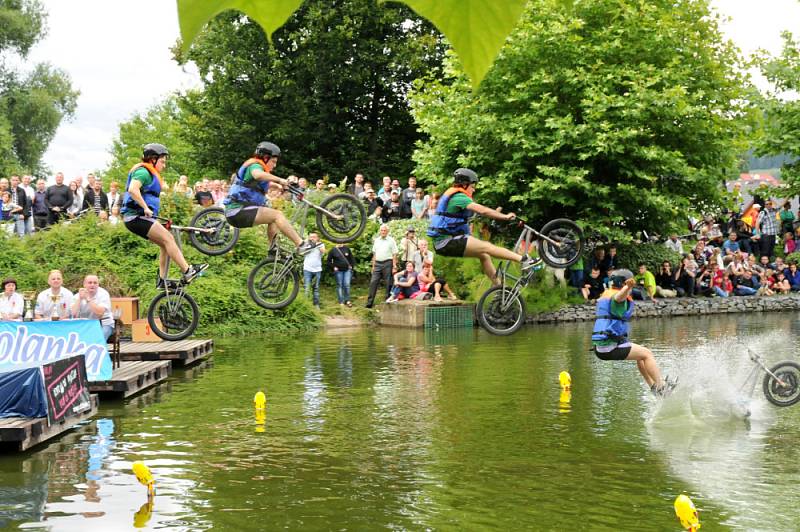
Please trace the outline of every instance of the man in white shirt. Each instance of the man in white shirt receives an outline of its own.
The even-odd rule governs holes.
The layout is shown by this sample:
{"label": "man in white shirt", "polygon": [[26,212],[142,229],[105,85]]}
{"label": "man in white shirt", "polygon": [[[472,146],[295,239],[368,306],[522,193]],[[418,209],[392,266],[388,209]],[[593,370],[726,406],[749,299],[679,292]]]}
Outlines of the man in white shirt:
{"label": "man in white shirt", "polygon": [[389,236],[389,226],[383,223],[380,228],[378,237],[374,241],[372,251],[373,251],[372,262],[372,276],[370,282],[369,291],[366,308],[373,308],[374,300],[381,279],[386,283],[386,299],[390,296],[393,283],[393,274],[397,272],[397,261],[398,247],[396,242],[393,237]]}
{"label": "man in white shirt", "polygon": [[83,285],[75,295],[71,308],[73,317],[77,319],[100,319],[104,337],[107,341],[114,329],[114,321],[111,311],[112,306],[110,296],[107,291],[99,286],[99,278],[95,275],[88,275],[84,278]]}
{"label": "man in white shirt", "polygon": [[21,295],[16,292],[16,280],[13,278],[8,278],[2,281],[2,295],[0,295],[0,321],[22,321],[24,310],[24,301]]}
{"label": "man in white shirt", "polygon": [[307,253],[304,258],[303,268],[305,292],[307,298],[313,283],[313,303],[315,307],[319,308],[320,303],[319,298],[319,285],[321,277],[322,267],[322,257],[325,252],[324,245],[320,243],[319,237],[317,233],[309,233],[309,243],[316,246]]}
{"label": "man in white shirt", "polygon": [[683,250],[682,243],[679,239],[677,235],[673,233],[665,243],[665,247],[681,255],[683,254]]}
{"label": "man in white shirt", "polygon": [[62,273],[58,270],[53,270],[49,273],[48,282],[50,288],[38,294],[35,307],[35,318],[39,320],[64,319],[71,319],[71,310],[73,294],[63,286],[63,278]]}

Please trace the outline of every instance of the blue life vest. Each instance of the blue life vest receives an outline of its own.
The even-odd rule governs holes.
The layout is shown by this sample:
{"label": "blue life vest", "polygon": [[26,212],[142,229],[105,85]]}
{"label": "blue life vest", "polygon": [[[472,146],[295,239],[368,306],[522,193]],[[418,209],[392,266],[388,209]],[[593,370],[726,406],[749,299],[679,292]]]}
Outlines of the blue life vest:
{"label": "blue life vest", "polygon": [[133,199],[128,190],[131,184],[133,175],[136,170],[140,168],[144,168],[150,173],[152,180],[150,184],[139,188],[145,202],[152,212],[154,217],[158,215],[160,208],[161,178],[154,166],[148,163],[138,163],[131,168],[128,175],[126,186],[126,192],[123,198],[121,211],[126,214],[135,213],[140,216],[144,215],[144,209]]}
{"label": "blue life vest", "polygon": [[474,216],[474,212],[466,209],[458,213],[447,213],[447,209],[449,202],[456,194],[460,193],[465,194],[464,189],[453,187],[445,192],[440,198],[435,213],[431,218],[427,234],[429,237],[445,236],[468,235],[471,233],[469,225],[469,220]]}
{"label": "blue life vest", "polygon": [[226,206],[234,203],[249,206],[253,205],[258,206],[262,206],[266,205],[266,196],[269,186],[269,182],[252,179],[245,181],[247,170],[252,164],[259,164],[265,172],[267,171],[264,162],[255,158],[251,158],[244,163],[237,172],[235,181],[231,187],[228,196],[223,202]]}
{"label": "blue life vest", "polygon": [[611,310],[612,297],[604,297],[598,300],[596,310],[596,319],[593,330],[592,337],[592,341],[605,341],[612,340],[620,344],[626,342],[628,338],[629,326],[629,321],[633,313],[634,307],[633,301],[627,301],[628,305],[626,312],[620,317],[612,315]]}

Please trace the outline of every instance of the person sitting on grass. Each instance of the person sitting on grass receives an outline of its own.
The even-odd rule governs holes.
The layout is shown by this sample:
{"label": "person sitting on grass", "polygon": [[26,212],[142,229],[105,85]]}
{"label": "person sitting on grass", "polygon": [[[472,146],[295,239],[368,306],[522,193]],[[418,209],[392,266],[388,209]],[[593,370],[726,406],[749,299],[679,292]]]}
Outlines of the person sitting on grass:
{"label": "person sitting on grass", "polygon": [[791,290],[791,286],[788,280],[787,280],[783,271],[778,271],[775,275],[776,279],[774,284],[772,288],[775,293],[780,294],[788,294]]}
{"label": "person sitting on grass", "polygon": [[407,261],[405,269],[395,274],[394,279],[394,284],[391,295],[385,302],[392,303],[404,298],[411,298],[415,293],[419,292],[418,274],[415,270],[413,261]]}
{"label": "person sitting on grass", "polygon": [[605,287],[603,283],[603,273],[602,273],[599,265],[592,266],[590,274],[581,288],[581,293],[586,301],[594,301],[605,291]]}
{"label": "person sitting on grass", "polygon": [[458,299],[456,295],[451,289],[447,283],[443,278],[439,278],[434,274],[432,262],[426,260],[423,263],[422,271],[418,277],[421,287],[425,285],[424,291],[429,294],[433,294],[434,301],[441,301],[441,291],[444,290],[453,301]]}

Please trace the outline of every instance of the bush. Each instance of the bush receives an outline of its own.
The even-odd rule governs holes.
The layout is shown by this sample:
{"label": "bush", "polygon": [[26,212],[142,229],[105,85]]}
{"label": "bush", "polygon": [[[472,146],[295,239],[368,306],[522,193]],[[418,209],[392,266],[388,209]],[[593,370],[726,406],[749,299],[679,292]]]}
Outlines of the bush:
{"label": "bush", "polygon": [[651,272],[658,272],[663,261],[668,261],[674,266],[680,262],[681,256],[677,253],[666,248],[663,243],[644,243],[640,244],[630,243],[628,244],[621,244],[617,246],[617,253],[621,267],[629,269],[636,274],[638,268],[638,264],[645,263]]}
{"label": "bush", "polygon": [[[101,278],[101,285],[113,296],[140,296],[140,309],[143,314],[157,292],[155,288],[158,248],[127,231],[122,225],[98,224],[95,216],[91,215],[67,225],[62,224],[22,239],[11,237],[0,238],[0,276],[14,275],[17,279],[19,291],[40,291],[46,288],[47,273],[52,269],[62,270],[66,287],[73,291],[81,286],[83,275],[96,272]],[[211,266],[208,273],[193,283],[190,292],[197,301],[202,313],[198,334],[208,334],[212,331],[215,336],[301,330],[318,327],[321,319],[308,301],[301,297],[283,311],[267,311],[254,304],[247,293],[246,280],[250,270],[267,252],[266,238],[258,229],[242,231],[239,243],[232,251],[222,257],[207,257],[188,245],[183,246],[188,262],[209,262]],[[180,223],[188,222],[191,211],[181,214]],[[175,202],[176,209],[186,209],[185,205]],[[174,265],[171,276],[178,276]]]}

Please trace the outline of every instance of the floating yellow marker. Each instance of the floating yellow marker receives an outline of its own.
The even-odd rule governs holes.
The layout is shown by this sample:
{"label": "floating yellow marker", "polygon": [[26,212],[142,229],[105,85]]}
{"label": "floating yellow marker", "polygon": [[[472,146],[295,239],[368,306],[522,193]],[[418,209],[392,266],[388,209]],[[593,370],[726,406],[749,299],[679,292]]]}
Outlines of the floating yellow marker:
{"label": "floating yellow marker", "polygon": [[262,410],[266,408],[266,396],[262,391],[258,391],[254,397],[254,405],[257,410]]}
{"label": "floating yellow marker", "polygon": [[571,375],[566,371],[562,371],[559,375],[559,382],[562,390],[571,390]]}
{"label": "floating yellow marker", "polygon": [[148,487],[148,498],[152,498],[155,494],[154,483],[154,479],[148,467],[141,461],[133,462],[132,469],[139,482]]}
{"label": "floating yellow marker", "polygon": [[689,497],[684,494],[680,494],[676,499],[674,503],[675,512],[680,521],[681,525],[689,531],[694,532],[700,528],[701,526],[698,513],[693,503]]}
{"label": "floating yellow marker", "polygon": [[255,409],[255,432],[260,433],[265,432],[265,428],[266,414],[265,409]]}
{"label": "floating yellow marker", "polygon": [[571,390],[567,389],[563,389],[560,393],[559,400],[561,408],[568,407],[571,400]]}

